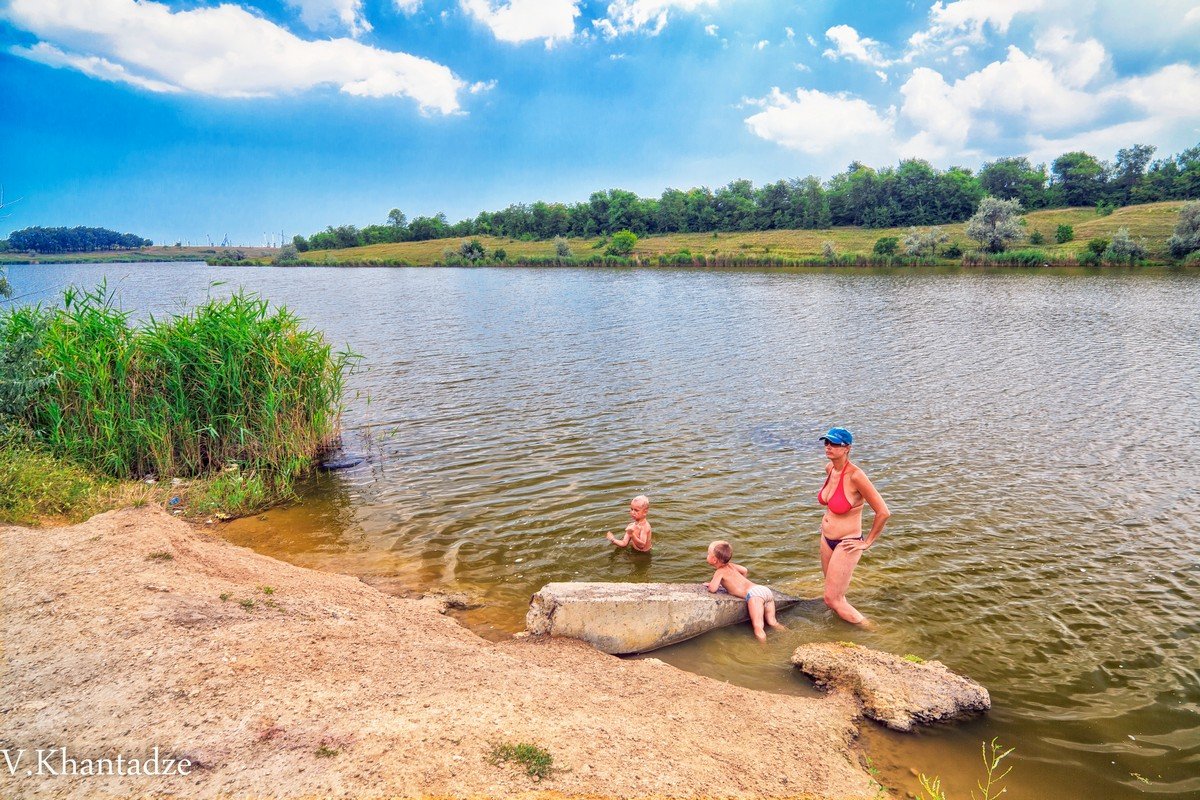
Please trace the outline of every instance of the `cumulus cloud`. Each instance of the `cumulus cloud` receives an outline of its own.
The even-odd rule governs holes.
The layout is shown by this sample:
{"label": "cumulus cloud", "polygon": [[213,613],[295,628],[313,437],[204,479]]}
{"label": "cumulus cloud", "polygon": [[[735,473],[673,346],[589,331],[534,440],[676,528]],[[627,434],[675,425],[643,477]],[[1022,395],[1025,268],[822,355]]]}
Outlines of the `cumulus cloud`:
{"label": "cumulus cloud", "polygon": [[798,89],[792,94],[783,93],[776,86],[766,97],[748,102],[763,109],[744,120],[752,133],[762,138],[811,155],[827,155],[834,152],[856,151],[865,156],[891,144],[895,115],[890,111],[882,115],[865,100],[842,93],[831,94],[816,90]]}
{"label": "cumulus cloud", "polygon": [[1075,88],[1086,86],[1098,77],[1108,66],[1109,56],[1103,45],[1097,39],[1091,38],[1081,42],[1077,40],[1073,31],[1060,27],[1053,27],[1044,32],[1035,42],[1035,53],[1052,64],[1055,72],[1065,85]]}
{"label": "cumulus cloud", "polygon": [[710,24],[705,26],[704,30],[707,35],[717,37],[719,28],[716,24]]}
{"label": "cumulus cloud", "polygon": [[347,30],[354,38],[373,29],[362,12],[362,0],[287,0],[287,5],[299,11],[301,19],[307,27],[313,30]]}
{"label": "cumulus cloud", "polygon": [[760,51],[764,50],[770,44],[769,40],[760,40],[754,45],[754,49]]}
{"label": "cumulus cloud", "polygon": [[608,38],[643,31],[651,35],[658,35],[665,27],[672,12],[692,12],[702,7],[717,5],[721,0],[612,0],[608,7],[606,17],[593,22],[597,29]]}
{"label": "cumulus cloud", "polygon": [[220,97],[261,97],[331,85],[348,94],[373,97],[402,96],[414,99],[425,112],[453,113],[459,109],[459,94],[466,86],[446,66],[405,53],[376,49],[350,39],[306,41],[277,25],[236,5],[224,5],[174,12],[162,3],[130,0],[9,0],[4,16],[14,26],[43,40],[31,47],[12,47],[14,55],[159,92],[189,92]]}
{"label": "cumulus cloud", "polygon": [[885,67],[894,63],[882,55],[878,41],[865,37],[860,37],[857,31],[851,26],[843,24],[829,28],[825,35],[835,46],[824,51],[823,56],[834,60],[842,58],[863,63],[873,67]]}
{"label": "cumulus cloud", "polygon": [[420,9],[424,0],[393,0],[394,7],[402,13],[411,15]]}
{"label": "cumulus cloud", "polygon": [[498,40],[511,43],[520,43],[533,40],[542,40],[547,48],[552,47],[555,42],[572,38],[575,32],[575,18],[580,15],[579,0],[511,0],[507,2],[494,3],[490,0],[462,0],[461,6],[467,13],[487,26]]}
{"label": "cumulus cloud", "polygon": [[983,40],[985,29],[991,27],[1001,34],[1005,34],[1016,15],[1041,9],[1047,0],[955,0],[949,3],[936,2],[930,7],[928,29],[913,34],[909,41],[912,47],[919,50],[941,43],[950,42],[963,38],[969,41],[978,42]]}

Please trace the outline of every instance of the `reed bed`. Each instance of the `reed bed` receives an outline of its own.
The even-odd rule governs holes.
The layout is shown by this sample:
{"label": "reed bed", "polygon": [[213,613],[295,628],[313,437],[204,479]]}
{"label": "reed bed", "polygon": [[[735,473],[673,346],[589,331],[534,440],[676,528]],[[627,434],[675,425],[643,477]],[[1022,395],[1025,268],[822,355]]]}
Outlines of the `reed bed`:
{"label": "reed bed", "polygon": [[36,362],[24,372],[42,384],[14,412],[48,452],[116,478],[135,479],[149,475],[188,478],[211,476],[246,505],[261,505],[291,492],[292,484],[338,436],[344,378],[354,355],[348,351],[335,353],[319,332],[303,329],[300,320],[286,309],[270,310],[267,301],[246,293],[208,301],[193,311],[133,327],[128,313],[117,308],[104,285],[93,291],[66,290],[61,308],[21,307],[0,316],[0,343],[37,337]]}

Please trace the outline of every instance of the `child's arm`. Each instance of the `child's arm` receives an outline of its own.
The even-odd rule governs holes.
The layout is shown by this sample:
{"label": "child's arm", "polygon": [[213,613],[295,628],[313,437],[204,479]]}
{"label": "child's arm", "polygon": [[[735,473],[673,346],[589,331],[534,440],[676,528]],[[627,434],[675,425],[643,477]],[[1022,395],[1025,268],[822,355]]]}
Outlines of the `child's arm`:
{"label": "child's arm", "polygon": [[629,542],[629,531],[627,530],[624,536],[619,540],[615,538],[611,532],[606,532],[606,538],[615,546],[623,548],[627,546]]}
{"label": "child's arm", "polygon": [[640,548],[644,548],[650,543],[651,537],[651,529],[649,525],[646,525],[643,531],[635,527],[631,533],[635,545]]}
{"label": "child's arm", "polygon": [[717,592],[721,587],[722,579],[723,577],[721,569],[717,569],[714,574],[713,578],[705,585],[708,592],[713,593]]}
{"label": "child's arm", "polygon": [[740,574],[744,576],[748,575],[748,569],[743,566],[730,562],[729,566],[737,570]]}

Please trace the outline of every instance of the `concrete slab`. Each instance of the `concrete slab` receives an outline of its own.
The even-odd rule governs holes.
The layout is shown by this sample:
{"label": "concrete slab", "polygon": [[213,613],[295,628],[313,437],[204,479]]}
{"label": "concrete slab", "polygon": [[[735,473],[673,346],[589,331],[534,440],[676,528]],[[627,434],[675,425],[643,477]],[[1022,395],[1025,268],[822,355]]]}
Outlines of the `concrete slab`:
{"label": "concrete slab", "polygon": [[[531,634],[578,638],[604,652],[614,654],[628,654],[648,652],[730,624],[749,621],[745,600],[722,593],[710,594],[702,584],[572,582],[548,584],[532,597],[525,627]],[[803,602],[823,606],[820,600],[806,601],[774,591],[778,610]]]}

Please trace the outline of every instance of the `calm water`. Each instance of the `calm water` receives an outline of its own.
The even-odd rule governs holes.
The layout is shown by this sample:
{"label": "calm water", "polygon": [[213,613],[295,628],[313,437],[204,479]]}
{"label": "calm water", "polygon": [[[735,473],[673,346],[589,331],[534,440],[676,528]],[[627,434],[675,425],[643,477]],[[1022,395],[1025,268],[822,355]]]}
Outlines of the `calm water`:
{"label": "calm water", "polygon": [[[755,580],[812,596],[820,593],[815,496],[825,460],[815,438],[834,422],[855,431],[854,460],[869,473],[895,513],[884,538],[859,566],[849,597],[879,628],[860,633],[827,614],[785,613],[790,629],[759,648],[747,629],[726,629],[654,655],[683,668],[772,692],[813,693],[788,665],[790,650],[805,640],[848,640],[941,661],[990,687],[995,709],[983,720],[904,736],[868,729],[867,747],[891,787],[916,789],[908,769],[941,773],[952,797],[965,797],[979,771],[979,743],[994,736],[1017,748],[1009,796],[1031,798],[1200,797],[1200,397],[1200,275],[1105,275],[517,270],[225,269],[176,264],[13,267],[9,276],[24,301],[53,300],[56,287],[108,278],[125,307],[141,315],[169,311],[242,285],[296,310],[337,344],[348,343],[365,357],[345,418],[347,448],[370,456],[361,468],[313,480],[299,505],[225,527],[228,538],[303,565],[468,593],[485,605],[464,620],[486,636],[519,631],[529,595],[546,582],[566,580],[701,581],[711,576],[703,555],[710,539],[728,538]],[[601,537],[625,526],[627,501],[638,492],[651,496],[656,549],[649,559],[614,551]]]}

